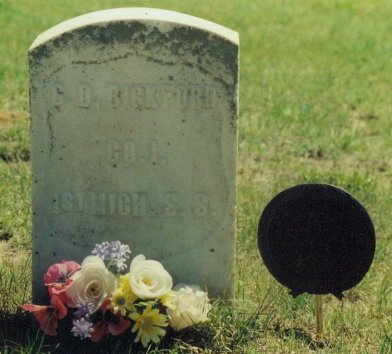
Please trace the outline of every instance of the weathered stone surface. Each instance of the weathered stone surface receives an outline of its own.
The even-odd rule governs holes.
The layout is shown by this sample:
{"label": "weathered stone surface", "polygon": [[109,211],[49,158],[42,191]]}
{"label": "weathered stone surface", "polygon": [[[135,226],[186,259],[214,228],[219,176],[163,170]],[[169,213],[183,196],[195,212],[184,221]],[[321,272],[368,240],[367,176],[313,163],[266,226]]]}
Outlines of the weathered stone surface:
{"label": "weathered stone surface", "polygon": [[153,9],[135,8],[107,10],[81,16],[62,23],[41,34],[32,45],[29,51],[32,146],[33,193],[33,296],[36,303],[44,298],[43,276],[48,266],[63,259],[83,260],[96,243],[108,240],[120,240],[130,245],[134,255],[142,253],[148,258],[160,260],[178,282],[196,283],[208,289],[212,296],[232,297],[235,244],[235,184],[237,145],[238,89],[238,33],[210,22],[175,12]]}

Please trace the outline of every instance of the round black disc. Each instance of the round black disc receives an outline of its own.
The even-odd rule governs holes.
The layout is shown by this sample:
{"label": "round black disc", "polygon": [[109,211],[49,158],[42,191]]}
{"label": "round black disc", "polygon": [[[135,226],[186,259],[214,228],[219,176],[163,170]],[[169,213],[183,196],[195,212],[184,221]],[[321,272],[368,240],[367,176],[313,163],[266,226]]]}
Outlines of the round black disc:
{"label": "round black disc", "polygon": [[261,216],[258,228],[258,246],[264,262],[271,274],[282,284],[289,288],[293,297],[305,292],[313,294],[324,294],[331,293],[342,299],[342,292],[353,287],[361,281],[369,269],[373,259],[375,250],[375,234],[372,222],[364,207],[348,193],[334,186],[323,184],[303,184],[288,189],[280,193],[273,198],[264,210]]}

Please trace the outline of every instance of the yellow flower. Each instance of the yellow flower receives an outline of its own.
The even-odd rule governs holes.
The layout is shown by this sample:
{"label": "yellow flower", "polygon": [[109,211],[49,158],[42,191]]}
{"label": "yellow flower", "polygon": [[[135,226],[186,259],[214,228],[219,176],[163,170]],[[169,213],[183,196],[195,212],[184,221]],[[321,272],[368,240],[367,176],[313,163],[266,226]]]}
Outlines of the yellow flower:
{"label": "yellow flower", "polygon": [[137,299],[137,297],[132,291],[130,287],[129,280],[130,279],[126,276],[123,275],[119,277],[118,288],[115,290],[111,299],[111,306],[116,314],[119,312],[125,316],[126,310],[133,311],[135,310],[134,303]]}
{"label": "yellow flower", "polygon": [[167,332],[161,327],[165,327],[168,325],[167,318],[165,315],[159,313],[159,309],[152,309],[152,304],[148,304],[144,310],[142,314],[135,312],[131,313],[128,317],[132,320],[136,322],[135,323],[132,329],[132,333],[138,332],[134,342],[139,342],[140,338],[144,348],[146,348],[149,342],[152,341],[157,344],[160,340],[159,336],[164,336]]}
{"label": "yellow flower", "polygon": [[171,309],[175,309],[176,305],[175,303],[176,299],[176,295],[174,291],[169,291],[168,293],[161,298],[161,301],[162,305],[166,307]]}

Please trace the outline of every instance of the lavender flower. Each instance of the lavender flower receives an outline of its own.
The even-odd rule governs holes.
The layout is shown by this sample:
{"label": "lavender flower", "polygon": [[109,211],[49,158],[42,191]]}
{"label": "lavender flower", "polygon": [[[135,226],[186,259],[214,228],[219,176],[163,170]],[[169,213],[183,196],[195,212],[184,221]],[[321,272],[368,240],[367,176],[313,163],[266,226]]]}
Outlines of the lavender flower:
{"label": "lavender flower", "polygon": [[91,338],[91,333],[95,330],[92,328],[93,324],[92,323],[88,321],[83,317],[82,318],[73,320],[73,325],[74,325],[71,331],[75,337],[80,337],[82,340],[86,338]]}
{"label": "lavender flower", "polygon": [[94,250],[93,248],[92,254],[98,256],[104,261],[108,262],[110,266],[114,264],[117,268],[117,272],[123,271],[127,268],[126,264],[125,264],[131,252],[128,245],[123,244],[119,241],[114,241],[108,242],[106,241],[100,244],[96,244]]}
{"label": "lavender flower", "polygon": [[78,306],[78,310],[74,313],[74,316],[79,319],[83,317],[88,320],[90,315],[92,312],[94,308],[94,305],[90,303],[82,303],[77,305]]}
{"label": "lavender flower", "polygon": [[92,252],[92,254],[97,256],[101,258],[104,262],[105,261],[110,259],[110,250],[109,252],[110,247],[110,243],[106,241],[100,244],[96,244]]}

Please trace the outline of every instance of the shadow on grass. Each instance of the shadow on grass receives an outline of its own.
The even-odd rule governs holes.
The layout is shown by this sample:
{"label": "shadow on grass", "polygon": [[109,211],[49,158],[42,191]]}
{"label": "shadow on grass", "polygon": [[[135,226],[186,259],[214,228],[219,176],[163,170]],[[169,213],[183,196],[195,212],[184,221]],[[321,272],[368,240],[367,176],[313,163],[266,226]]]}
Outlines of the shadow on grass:
{"label": "shadow on grass", "polygon": [[0,160],[1,160],[7,163],[23,161],[25,162],[30,161],[31,154],[29,150],[24,148],[20,149],[16,149],[16,148],[12,149],[0,146]]}
{"label": "shadow on grass", "polygon": [[13,314],[8,313],[0,310],[0,348],[8,343],[17,343],[21,342],[26,333],[29,329],[31,325],[31,320],[29,315],[24,313],[20,312]]}
{"label": "shadow on grass", "polygon": [[327,347],[327,343],[324,341],[320,339],[315,339],[311,334],[300,328],[288,328],[284,329],[279,327],[280,326],[276,326],[274,330],[283,339],[286,339],[293,338],[298,341],[301,341],[308,346],[311,350],[315,351],[319,349],[323,349]]}
{"label": "shadow on grass", "polygon": [[12,314],[0,311],[0,353],[64,353],[84,354],[95,353],[99,354],[114,353],[169,353],[174,348],[179,348],[178,353],[200,353],[204,349],[211,346],[213,339],[212,334],[208,327],[204,326],[195,327],[191,329],[182,331],[178,333],[169,329],[167,334],[158,345],[152,345],[147,348],[143,348],[140,343],[134,343],[135,335],[127,331],[123,334],[118,336],[106,336],[98,343],[94,343],[87,339],[81,340],[72,336],[70,330],[72,327],[71,321],[64,320],[59,322],[58,331],[58,335],[54,337],[44,335],[32,315],[22,311]]}

